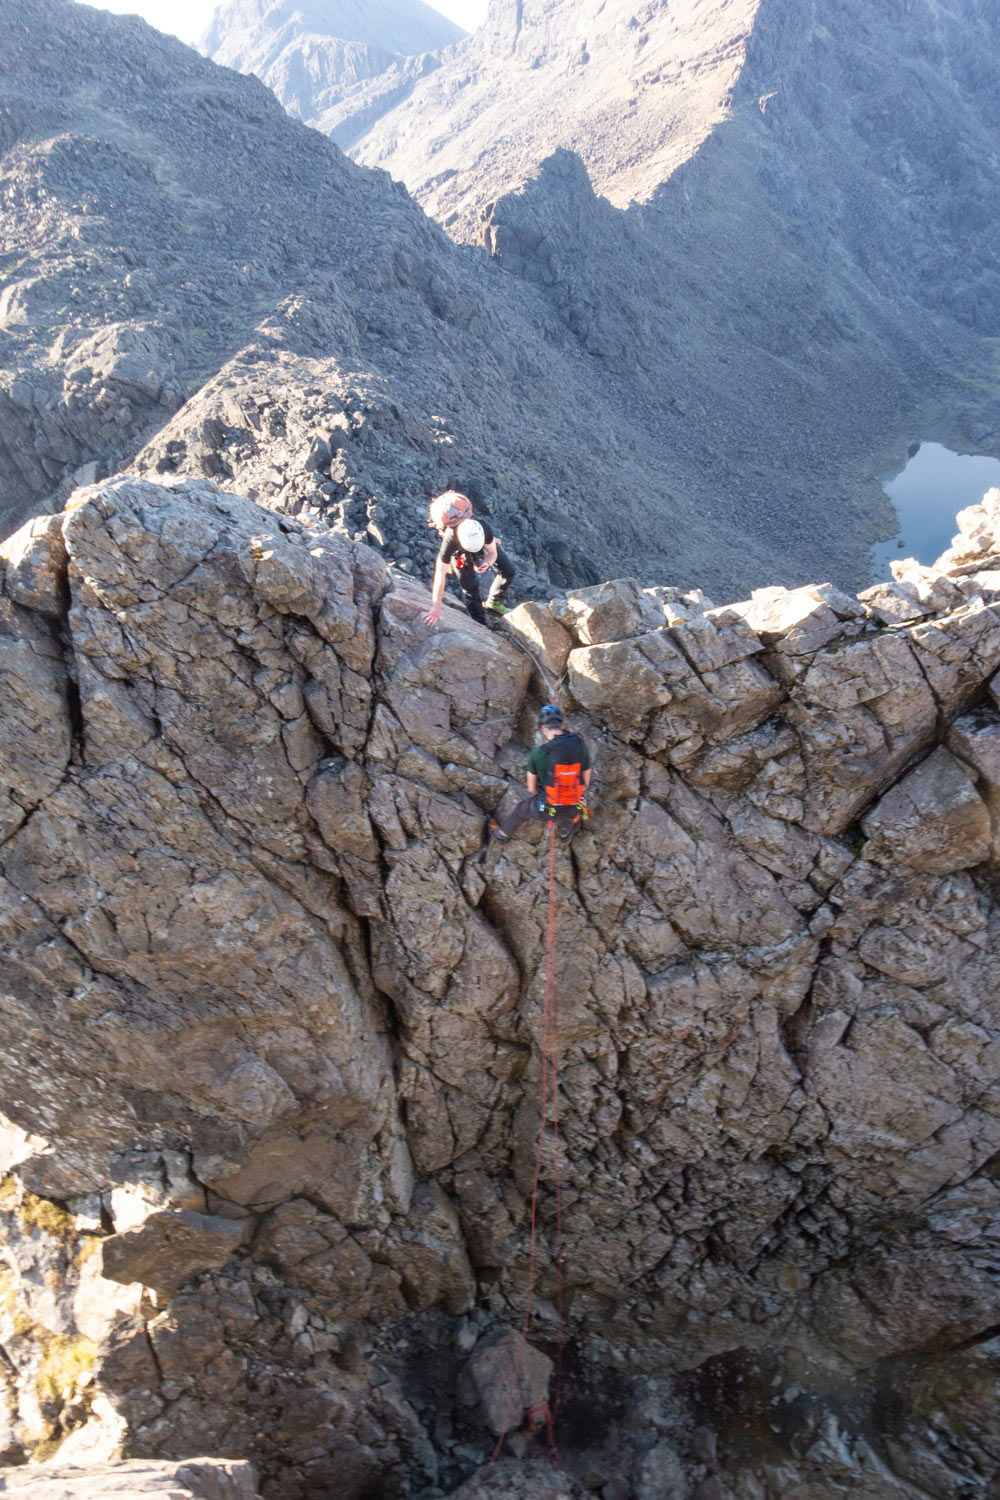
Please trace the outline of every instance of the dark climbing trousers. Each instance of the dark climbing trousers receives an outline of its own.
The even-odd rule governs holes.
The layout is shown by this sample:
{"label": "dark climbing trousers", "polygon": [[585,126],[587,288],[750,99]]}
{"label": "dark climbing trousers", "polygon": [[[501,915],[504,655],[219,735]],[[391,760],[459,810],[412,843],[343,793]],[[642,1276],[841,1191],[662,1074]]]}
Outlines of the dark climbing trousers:
{"label": "dark climbing trousers", "polygon": [[[480,577],[470,563],[466,562],[460,567],[455,567],[464,602],[473,619],[485,626],[486,622],[480,590]],[[494,570],[495,576],[489,591],[488,603],[503,602],[516,571],[512,562],[502,548],[498,546]]]}
{"label": "dark climbing trousers", "polygon": [[[504,834],[510,836],[524,823],[531,820],[548,820],[548,803],[544,795],[536,793],[524,798],[506,818],[500,822],[499,827]],[[572,836],[580,821],[579,810],[573,806],[564,806],[555,808],[554,819],[560,839],[565,839]]]}

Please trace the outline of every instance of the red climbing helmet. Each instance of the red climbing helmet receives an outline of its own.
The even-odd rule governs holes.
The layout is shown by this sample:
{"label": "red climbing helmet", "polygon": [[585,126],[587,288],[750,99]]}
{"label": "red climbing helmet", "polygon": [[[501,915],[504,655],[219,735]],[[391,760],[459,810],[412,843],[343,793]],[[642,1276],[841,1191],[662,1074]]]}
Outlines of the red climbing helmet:
{"label": "red climbing helmet", "polygon": [[428,524],[440,530],[455,526],[461,521],[472,517],[473,513],[472,503],[466,495],[454,490],[449,490],[434,498],[429,505]]}

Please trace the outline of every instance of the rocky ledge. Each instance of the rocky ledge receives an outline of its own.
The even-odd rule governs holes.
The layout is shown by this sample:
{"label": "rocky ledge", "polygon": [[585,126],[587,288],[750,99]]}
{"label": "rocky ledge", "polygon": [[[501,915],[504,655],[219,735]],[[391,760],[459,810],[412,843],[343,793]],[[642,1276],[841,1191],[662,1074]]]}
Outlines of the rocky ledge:
{"label": "rocky ledge", "polygon": [[898,564],[896,581],[855,599],[830,586],[767,590],[719,609],[698,592],[619,581],[518,608],[495,634],[448,606],[436,631],[421,623],[428,595],[373,551],[194,480],[163,486],[127,477],[76,492],[63,514],[34,520],[4,544],[0,608],[2,944],[3,1258],[0,1268],[0,1451],[6,1459],[252,1459],[267,1497],[441,1495],[463,1482],[546,1392],[559,1329],[552,1159],[544,1169],[534,1348],[516,1338],[528,1286],[527,1207],[538,1122],[547,874],[537,830],[482,861],[484,817],[515,799],[537,707],[556,685],[596,754],[594,817],[556,864],[561,1221],[566,1272],[560,1444],[567,1474],[531,1467],[536,1438],[519,1431],[477,1493],[647,1499],[984,1496],[997,1481],[998,970],[996,884],[1000,831],[1000,490],[960,516],[960,538],[934,569]]}

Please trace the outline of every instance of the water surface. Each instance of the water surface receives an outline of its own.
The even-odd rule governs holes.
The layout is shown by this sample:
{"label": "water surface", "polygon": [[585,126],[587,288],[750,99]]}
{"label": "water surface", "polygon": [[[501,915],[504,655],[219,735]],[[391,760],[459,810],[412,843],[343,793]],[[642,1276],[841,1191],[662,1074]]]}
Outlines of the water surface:
{"label": "water surface", "polygon": [[1000,485],[1000,460],[987,456],[959,455],[937,443],[927,442],[916,446],[903,470],[883,485],[897,513],[900,529],[895,537],[873,548],[873,580],[890,579],[889,561],[894,558],[914,557],[923,564],[931,564],[949,546],[956,531],[955,517],[958,511],[979,502],[987,489]]}

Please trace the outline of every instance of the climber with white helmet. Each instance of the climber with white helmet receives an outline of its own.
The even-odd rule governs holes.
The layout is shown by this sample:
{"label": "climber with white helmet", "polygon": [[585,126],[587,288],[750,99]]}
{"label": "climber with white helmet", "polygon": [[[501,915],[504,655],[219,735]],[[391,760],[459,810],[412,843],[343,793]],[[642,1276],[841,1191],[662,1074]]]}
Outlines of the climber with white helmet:
{"label": "climber with white helmet", "polygon": [[493,567],[496,574],[484,607],[499,615],[507,612],[503,601],[515,574],[514,566],[503,550],[488,523],[475,519],[471,501],[458,491],[450,490],[436,497],[429,507],[428,524],[441,534],[442,539],[435,565],[431,608],[423,617],[427,624],[436,625],[440,619],[446,580],[450,568],[456,574],[467,609],[474,620],[484,625],[487,621],[480,593],[479,576]]}
{"label": "climber with white helmet", "polygon": [[490,818],[487,831],[494,843],[506,843],[514,831],[528,820],[548,820],[563,842],[571,839],[588,815],[585,796],[592,774],[588,748],[583,738],[566,727],[563,711],[558,704],[548,703],[541,708],[537,721],[544,742],[532,750],[527,763],[526,785],[529,793],[503,822]]}

